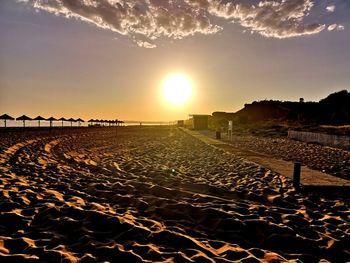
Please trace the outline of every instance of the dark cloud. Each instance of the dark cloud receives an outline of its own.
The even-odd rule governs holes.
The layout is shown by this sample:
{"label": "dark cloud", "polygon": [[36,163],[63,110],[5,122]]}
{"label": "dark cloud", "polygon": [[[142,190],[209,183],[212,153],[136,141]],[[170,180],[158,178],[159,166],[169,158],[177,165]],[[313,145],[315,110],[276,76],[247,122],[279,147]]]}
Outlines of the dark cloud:
{"label": "dark cloud", "polygon": [[[245,0],[161,0],[18,0],[28,4],[36,9],[71,18],[77,18],[92,23],[102,28],[108,29],[121,34],[133,36],[136,40],[137,45],[149,48],[155,47],[154,40],[164,37],[179,39],[196,34],[214,34],[223,29],[220,25],[213,23],[213,18],[225,19],[239,24],[244,28],[267,37],[284,38],[315,34],[324,30],[328,26],[317,23],[306,23],[305,18],[312,10],[315,0],[257,0],[254,5]],[[328,9],[334,11],[334,7]]]}

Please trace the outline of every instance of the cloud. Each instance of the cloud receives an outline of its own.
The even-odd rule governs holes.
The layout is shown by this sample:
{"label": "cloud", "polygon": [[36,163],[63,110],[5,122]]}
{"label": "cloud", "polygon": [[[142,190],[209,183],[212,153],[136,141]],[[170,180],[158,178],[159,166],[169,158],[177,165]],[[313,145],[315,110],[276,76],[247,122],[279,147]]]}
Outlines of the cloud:
{"label": "cloud", "polygon": [[[321,23],[311,23],[305,22],[305,18],[311,13],[315,0],[255,0],[255,4],[250,3],[246,0],[17,0],[26,3],[38,10],[43,10],[50,13],[68,18],[74,18],[94,24],[99,27],[132,37],[138,46],[149,48],[155,47],[154,41],[161,38],[180,39],[197,34],[211,35],[223,30],[222,22],[226,20],[239,24],[243,27],[242,31],[248,31],[272,38],[285,38],[316,34],[333,25],[327,26]],[[335,6],[328,6],[327,11],[335,10]]]}
{"label": "cloud", "polygon": [[326,9],[327,11],[332,13],[333,12],[334,12],[336,8],[335,5],[329,5],[331,6],[327,6]]}
{"label": "cloud", "polygon": [[327,29],[329,30],[327,31],[332,31],[337,28],[337,24],[333,24],[329,25]]}
{"label": "cloud", "polygon": [[176,39],[180,39],[197,33],[204,34],[213,34],[217,32],[221,29],[219,26],[211,24],[210,20],[203,12],[199,12],[195,9],[184,6],[178,5],[173,1],[149,0],[143,0],[139,1],[135,0],[21,0],[39,10],[43,10],[56,15],[61,15],[68,18],[77,18],[94,24],[102,28],[108,29],[123,35],[140,35],[145,36],[151,39],[156,39],[163,36]]}
{"label": "cloud", "polygon": [[135,40],[137,45],[140,47],[152,49],[152,48],[156,48],[157,46],[154,44],[150,43],[146,41],[139,40]]}
{"label": "cloud", "polygon": [[337,28],[337,30],[341,31],[345,29],[344,25],[338,25]]}
{"label": "cloud", "polygon": [[329,31],[337,30],[340,31],[344,30],[344,26],[342,25],[334,24],[332,24],[328,26],[327,29]]}
{"label": "cloud", "polygon": [[[316,23],[305,23],[304,19],[310,12],[314,4],[313,0],[294,0],[268,1],[270,0],[261,1],[256,5],[249,5],[245,0],[241,3],[237,3],[237,1],[224,3],[212,0],[208,0],[208,9],[211,14],[236,22],[240,23],[242,26],[267,37],[282,38],[286,38],[306,35],[317,34],[325,29],[325,25]],[[203,2],[203,0],[186,0],[190,2]]]}

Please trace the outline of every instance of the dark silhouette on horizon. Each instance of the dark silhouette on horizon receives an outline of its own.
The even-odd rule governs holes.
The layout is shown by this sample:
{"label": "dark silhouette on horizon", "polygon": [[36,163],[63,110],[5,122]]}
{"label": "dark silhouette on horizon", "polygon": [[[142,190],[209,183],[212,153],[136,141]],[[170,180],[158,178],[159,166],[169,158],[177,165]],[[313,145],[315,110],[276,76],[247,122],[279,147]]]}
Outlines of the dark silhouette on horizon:
{"label": "dark silhouette on horizon", "polygon": [[40,122],[46,120],[46,119],[40,116],[38,116],[32,120],[37,120],[38,122],[38,126],[40,129]]}
{"label": "dark silhouette on horizon", "polygon": [[50,128],[52,128],[53,121],[58,121],[56,118],[52,117],[51,117],[47,119],[50,123]]}
{"label": "dark silhouette on horizon", "polygon": [[33,120],[33,119],[25,115],[23,115],[17,118],[16,119],[16,120],[20,120],[23,121],[23,128],[25,128],[25,121],[29,121]]}
{"label": "dark silhouette on horizon", "polygon": [[6,124],[7,120],[14,120],[16,119],[6,114],[4,114],[0,116],[0,119],[3,120],[4,120],[4,126],[6,129],[7,122]]}
{"label": "dark silhouette on horizon", "polygon": [[221,118],[228,120],[235,120],[241,123],[250,123],[260,121],[271,120],[275,119],[300,122],[335,125],[350,125],[350,92],[343,90],[331,94],[318,102],[305,102],[303,98],[300,98],[298,102],[271,100],[255,101],[250,104],[245,104],[244,108],[234,113],[218,112],[213,112],[212,117]]}
{"label": "dark silhouette on horizon", "polygon": [[[23,121],[23,126],[25,129],[26,125],[25,121],[29,121],[33,120],[38,121],[38,128],[41,128],[41,121],[49,121],[49,124],[50,130],[53,126],[53,122],[56,121],[61,121],[61,126],[63,129],[64,125],[64,122],[70,122],[70,127],[73,127],[73,122],[78,122],[78,126],[81,127],[81,123],[85,122],[86,121],[81,118],[76,119],[72,118],[69,118],[69,119],[62,117],[58,119],[54,118],[56,117],[45,118],[41,116],[40,115],[32,119],[32,118],[25,115],[23,115],[17,118],[12,117],[7,114],[2,114],[4,115],[0,115],[0,120],[4,120],[4,127],[7,128],[7,121],[10,120]],[[111,126],[119,126],[125,122],[117,119],[113,120],[105,120],[91,119],[88,121],[89,125],[87,126],[92,127]]]}
{"label": "dark silhouette on horizon", "polygon": [[64,121],[67,121],[67,119],[63,117],[61,117],[61,118],[57,120],[61,121],[62,125],[63,128],[64,125]]}

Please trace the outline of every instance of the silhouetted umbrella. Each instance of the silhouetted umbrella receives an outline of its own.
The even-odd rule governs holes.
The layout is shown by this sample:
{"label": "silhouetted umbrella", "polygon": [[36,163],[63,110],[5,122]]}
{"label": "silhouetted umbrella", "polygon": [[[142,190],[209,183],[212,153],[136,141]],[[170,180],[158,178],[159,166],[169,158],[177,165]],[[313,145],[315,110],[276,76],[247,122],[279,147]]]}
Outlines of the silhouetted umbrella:
{"label": "silhouetted umbrella", "polygon": [[18,120],[22,120],[23,122],[23,127],[25,127],[25,121],[29,120],[28,121],[32,120],[33,119],[25,115],[23,115],[15,119]]}
{"label": "silhouetted umbrella", "polygon": [[51,117],[46,120],[50,121],[50,129],[52,127],[52,123],[53,121],[57,121],[57,119],[53,117]]}
{"label": "silhouetted umbrella", "polygon": [[67,121],[71,122],[71,126],[72,128],[72,123],[75,122],[76,122],[76,120],[72,118],[68,119]]}
{"label": "silhouetted umbrella", "polygon": [[58,120],[62,122],[62,128],[63,126],[64,121],[67,121],[67,119],[66,119],[63,117]]}
{"label": "silhouetted umbrella", "polygon": [[75,121],[77,121],[79,126],[81,125],[81,122],[86,122],[80,118],[79,118]]}
{"label": "silhouetted umbrella", "polygon": [[91,126],[93,126],[96,121],[97,120],[91,119],[87,122],[90,123]]}
{"label": "silhouetted umbrella", "polygon": [[96,119],[94,120],[95,124],[95,125],[100,126],[100,120]]}
{"label": "silhouetted umbrella", "polygon": [[14,120],[14,118],[6,114],[4,114],[0,116],[0,119],[3,120],[4,120],[4,125],[6,129],[6,124],[7,120]]}
{"label": "silhouetted umbrella", "polygon": [[32,120],[37,120],[38,122],[38,127],[40,127],[40,121],[45,120],[46,120],[46,119],[40,116],[38,116]]}

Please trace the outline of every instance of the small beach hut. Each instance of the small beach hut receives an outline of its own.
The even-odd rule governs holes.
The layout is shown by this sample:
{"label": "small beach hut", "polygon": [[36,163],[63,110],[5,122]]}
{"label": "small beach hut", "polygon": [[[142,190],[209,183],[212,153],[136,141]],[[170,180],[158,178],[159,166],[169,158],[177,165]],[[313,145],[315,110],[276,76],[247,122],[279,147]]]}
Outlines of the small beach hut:
{"label": "small beach hut", "polygon": [[18,121],[19,120],[23,121],[23,126],[25,129],[25,121],[30,121],[33,119],[25,115],[23,115],[15,119]]}
{"label": "small beach hut", "polygon": [[64,122],[65,121],[67,121],[67,119],[63,117],[58,120],[61,121],[62,126],[63,128]]}
{"label": "small beach hut", "polygon": [[16,119],[6,114],[4,114],[0,116],[0,119],[3,120],[4,120],[4,126],[6,129],[7,121],[8,120],[14,120]]}
{"label": "small beach hut", "polygon": [[57,121],[57,119],[53,117],[51,117],[47,119],[50,123],[50,128],[52,128],[52,125],[53,121]]}
{"label": "small beach hut", "polygon": [[207,130],[208,128],[208,119],[210,115],[198,114],[193,114],[189,116],[193,118],[193,127],[191,127],[195,130]]}
{"label": "small beach hut", "polygon": [[40,121],[46,120],[46,119],[40,116],[38,116],[32,120],[37,120],[38,122],[38,126],[40,129]]}

